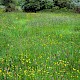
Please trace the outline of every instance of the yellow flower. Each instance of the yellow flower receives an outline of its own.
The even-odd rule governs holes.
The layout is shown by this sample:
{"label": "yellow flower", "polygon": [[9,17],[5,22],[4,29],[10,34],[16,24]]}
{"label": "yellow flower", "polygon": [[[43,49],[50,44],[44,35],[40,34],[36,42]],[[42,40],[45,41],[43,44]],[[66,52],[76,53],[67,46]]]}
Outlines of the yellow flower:
{"label": "yellow flower", "polygon": [[28,70],[24,70],[24,74],[26,75],[27,71]]}
{"label": "yellow flower", "polygon": [[18,17],[15,18],[18,19]]}
{"label": "yellow flower", "polygon": [[73,77],[72,75],[71,77]]}
{"label": "yellow flower", "polygon": [[77,69],[73,68],[74,71]]}
{"label": "yellow flower", "polygon": [[77,78],[79,77],[77,76],[76,76]]}
{"label": "yellow flower", "polygon": [[68,64],[64,64],[65,68],[67,65]]}
{"label": "yellow flower", "polygon": [[41,72],[41,70],[38,70],[38,72]]}
{"label": "yellow flower", "polygon": [[61,33],[60,35],[61,39],[63,37]]}
{"label": "yellow flower", "polygon": [[10,77],[11,73],[11,72],[7,72],[7,73]]}
{"label": "yellow flower", "polygon": [[0,74],[2,72],[1,68],[0,70]]}
{"label": "yellow flower", "polygon": [[79,70],[76,71],[79,73]]}

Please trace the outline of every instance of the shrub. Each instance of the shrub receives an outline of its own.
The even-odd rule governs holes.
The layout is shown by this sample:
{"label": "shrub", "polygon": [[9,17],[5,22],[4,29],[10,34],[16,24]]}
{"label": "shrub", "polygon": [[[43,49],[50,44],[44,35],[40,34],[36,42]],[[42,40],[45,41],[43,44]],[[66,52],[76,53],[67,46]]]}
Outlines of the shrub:
{"label": "shrub", "polygon": [[47,1],[45,4],[46,9],[52,9],[53,7],[53,3],[51,1]]}
{"label": "shrub", "polygon": [[2,0],[2,4],[5,6],[7,6],[9,3],[13,3],[13,0]]}
{"label": "shrub", "polygon": [[5,7],[5,12],[10,12],[15,10],[15,5],[14,0],[2,0],[2,5],[6,6]]}
{"label": "shrub", "polygon": [[21,6],[16,6],[15,8],[15,12],[16,11],[22,12]]}
{"label": "shrub", "polygon": [[74,1],[72,2],[71,3],[71,9],[72,9],[76,12],[80,13],[80,1]]}
{"label": "shrub", "polygon": [[29,3],[27,2],[24,3],[21,8],[22,8],[23,11],[28,12],[36,12],[39,8],[40,10],[40,5],[38,1],[37,2],[31,1]]}
{"label": "shrub", "polygon": [[5,6],[1,5],[0,6],[0,13],[4,12],[5,8]]}
{"label": "shrub", "polygon": [[12,3],[10,3],[6,6],[5,11],[6,12],[16,11],[15,10],[15,5]]}
{"label": "shrub", "polygon": [[53,12],[55,10],[59,10],[59,8],[60,7],[56,6],[52,8]]}
{"label": "shrub", "polygon": [[40,6],[40,10],[42,10],[46,8],[45,4],[47,3],[44,1],[39,1]]}
{"label": "shrub", "polygon": [[53,0],[54,4],[54,6],[58,6],[60,10],[60,8],[62,8],[67,7],[65,8],[70,8],[70,4],[71,0]]}
{"label": "shrub", "polygon": [[51,9],[53,7],[53,3],[50,1],[45,1],[39,0],[37,1],[31,1],[27,2],[26,0],[26,2],[22,4],[22,10],[28,12],[34,12],[45,9]]}
{"label": "shrub", "polygon": [[76,12],[80,13],[80,7],[77,7],[76,10]]}

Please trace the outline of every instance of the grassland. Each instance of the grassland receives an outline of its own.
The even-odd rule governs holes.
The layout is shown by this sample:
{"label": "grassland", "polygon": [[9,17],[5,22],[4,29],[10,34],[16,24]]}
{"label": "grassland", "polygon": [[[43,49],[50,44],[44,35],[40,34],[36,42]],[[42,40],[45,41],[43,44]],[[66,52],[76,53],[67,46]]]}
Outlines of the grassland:
{"label": "grassland", "polygon": [[35,13],[23,13],[19,12],[17,13],[11,12],[13,13],[0,13],[0,80],[80,80],[80,14],[72,13],[66,13],[68,12],[62,13],[47,13],[43,12]]}

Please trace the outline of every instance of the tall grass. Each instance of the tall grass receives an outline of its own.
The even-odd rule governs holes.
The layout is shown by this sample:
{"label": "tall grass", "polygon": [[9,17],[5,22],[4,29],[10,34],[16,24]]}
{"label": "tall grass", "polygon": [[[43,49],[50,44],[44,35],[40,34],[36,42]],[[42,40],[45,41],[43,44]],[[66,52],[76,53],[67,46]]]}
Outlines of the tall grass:
{"label": "tall grass", "polygon": [[69,13],[28,13],[17,13],[11,12],[13,13],[0,13],[0,79],[3,80],[79,80],[80,78],[80,37],[80,16],[79,14]]}

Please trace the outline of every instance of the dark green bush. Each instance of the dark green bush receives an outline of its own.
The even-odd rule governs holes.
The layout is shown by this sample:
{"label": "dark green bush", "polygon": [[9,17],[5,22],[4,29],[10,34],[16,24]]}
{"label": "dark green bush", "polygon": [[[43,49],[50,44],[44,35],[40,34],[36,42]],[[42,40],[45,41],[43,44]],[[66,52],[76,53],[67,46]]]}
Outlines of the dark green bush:
{"label": "dark green bush", "polygon": [[44,1],[39,1],[40,5],[40,10],[46,9],[46,8],[45,4],[48,2]]}
{"label": "dark green bush", "polygon": [[26,2],[22,4],[22,10],[26,12],[34,12],[39,11],[45,9],[51,9],[53,6],[53,2],[49,1],[38,0],[34,1],[36,0],[32,1],[26,1]]}
{"label": "dark green bush", "polygon": [[49,1],[48,0],[45,4],[46,9],[52,9],[53,7],[53,2]]}
{"label": "dark green bush", "polygon": [[2,1],[2,5],[6,6],[10,3],[13,3],[13,0],[0,0]]}
{"label": "dark green bush", "polygon": [[0,6],[0,13],[3,13],[5,9],[5,6],[1,5]]}
{"label": "dark green bush", "polygon": [[38,8],[38,4],[36,4],[32,2],[24,4],[22,8],[24,10],[22,11],[29,12],[36,12],[36,11]]}
{"label": "dark green bush", "polygon": [[67,7],[66,8],[70,9],[72,0],[53,0],[54,6],[58,6],[59,8],[59,9],[63,8]]}
{"label": "dark green bush", "polygon": [[12,3],[10,3],[6,6],[5,11],[6,12],[16,11],[15,10],[15,5]]}
{"label": "dark green bush", "polygon": [[2,0],[2,5],[6,6],[5,7],[5,12],[10,12],[15,10],[15,5],[14,0]]}
{"label": "dark green bush", "polygon": [[59,7],[58,6],[54,6],[52,9],[53,11],[58,10],[59,10]]}
{"label": "dark green bush", "polygon": [[55,0],[54,2],[54,6],[58,6],[59,8],[63,8],[67,6],[67,2],[65,1],[61,1]]}
{"label": "dark green bush", "polygon": [[26,0],[26,2],[22,4],[22,10],[26,12],[35,12],[41,10],[45,8],[45,2],[43,1],[31,1],[27,2]]}

